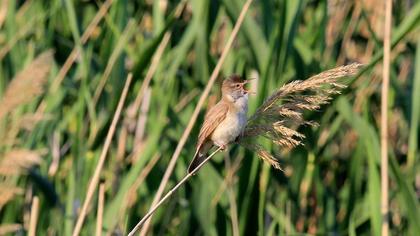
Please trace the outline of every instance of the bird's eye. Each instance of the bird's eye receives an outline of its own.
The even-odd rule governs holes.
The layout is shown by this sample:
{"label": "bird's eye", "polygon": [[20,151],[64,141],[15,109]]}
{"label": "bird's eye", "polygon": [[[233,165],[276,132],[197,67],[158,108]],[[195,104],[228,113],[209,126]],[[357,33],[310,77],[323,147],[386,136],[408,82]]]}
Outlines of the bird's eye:
{"label": "bird's eye", "polygon": [[240,84],[236,84],[236,87],[239,88],[240,86]]}

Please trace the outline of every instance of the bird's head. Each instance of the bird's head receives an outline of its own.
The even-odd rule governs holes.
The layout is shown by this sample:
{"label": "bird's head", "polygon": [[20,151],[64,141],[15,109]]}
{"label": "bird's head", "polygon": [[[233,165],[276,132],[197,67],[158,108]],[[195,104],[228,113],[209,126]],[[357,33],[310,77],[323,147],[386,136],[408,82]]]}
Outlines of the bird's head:
{"label": "bird's head", "polygon": [[245,87],[245,86],[249,81],[250,80],[245,80],[241,77],[238,75],[232,75],[223,81],[222,88],[222,95],[223,97],[234,101],[244,96],[246,96],[249,92]]}

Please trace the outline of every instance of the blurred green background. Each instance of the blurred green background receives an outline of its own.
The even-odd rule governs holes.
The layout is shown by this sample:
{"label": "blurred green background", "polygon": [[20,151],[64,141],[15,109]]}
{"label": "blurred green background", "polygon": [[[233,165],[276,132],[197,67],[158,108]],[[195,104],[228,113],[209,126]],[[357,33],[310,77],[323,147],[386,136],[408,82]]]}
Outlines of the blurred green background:
{"label": "blurred green background", "polygon": [[[147,213],[170,159],[238,17],[245,0],[187,0],[180,16],[174,13],[181,1],[155,0],[116,0],[112,1],[64,0],[0,0],[0,234],[27,235],[33,196],[39,196],[40,202],[36,235],[71,235],[101,151],[128,73],[133,71],[134,77],[101,176],[105,189],[102,235],[125,235]],[[253,85],[257,94],[250,99],[250,114],[277,88],[289,81],[307,78],[324,70],[353,62],[366,63],[364,69],[357,77],[344,80],[349,87],[319,111],[307,113],[305,117],[320,124],[318,128],[302,127],[298,130],[306,135],[304,145],[291,150],[271,149],[280,159],[284,172],[276,170],[261,161],[255,154],[233,145],[228,152],[220,153],[186,184],[177,191],[154,216],[148,235],[380,235],[380,95],[382,72],[384,5],[382,0],[347,1],[343,0],[254,0],[232,48],[223,66],[219,80],[232,73],[259,78]],[[392,33],[391,82],[389,98],[390,226],[392,235],[420,235],[420,219],[419,123],[420,115],[420,0],[415,0],[394,1]],[[205,113],[203,109],[171,176],[167,190],[182,178],[195,151],[196,138]],[[98,194],[96,190],[80,235],[94,235],[97,217]],[[143,82],[154,55],[166,32],[172,32],[150,83]],[[75,61],[66,74],[58,74],[72,50],[76,50]],[[100,8],[110,3],[102,19],[84,35]],[[217,101],[220,87],[218,82],[213,88],[205,108]],[[134,102],[143,83],[146,89]]]}

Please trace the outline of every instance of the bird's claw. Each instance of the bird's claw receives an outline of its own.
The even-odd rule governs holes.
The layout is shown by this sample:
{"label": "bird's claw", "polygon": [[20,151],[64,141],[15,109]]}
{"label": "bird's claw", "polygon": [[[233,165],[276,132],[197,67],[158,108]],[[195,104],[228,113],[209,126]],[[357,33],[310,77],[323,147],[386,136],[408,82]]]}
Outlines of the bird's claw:
{"label": "bird's claw", "polygon": [[221,151],[225,151],[227,147],[227,145],[223,144],[214,143],[217,144],[215,145],[219,147]]}

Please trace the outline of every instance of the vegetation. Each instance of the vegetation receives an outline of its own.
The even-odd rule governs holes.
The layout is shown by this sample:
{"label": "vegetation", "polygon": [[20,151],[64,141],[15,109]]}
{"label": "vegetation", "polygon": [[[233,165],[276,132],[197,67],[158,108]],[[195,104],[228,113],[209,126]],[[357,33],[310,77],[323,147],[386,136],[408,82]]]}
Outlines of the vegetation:
{"label": "vegetation", "polygon": [[[194,124],[194,111],[231,34],[245,0],[192,1],[142,0],[135,1],[119,0],[92,1],[68,0],[1,0],[0,8],[0,234],[72,235],[79,218],[81,235],[126,235],[150,209],[158,192],[166,192],[183,178],[195,149],[196,138],[206,110],[217,101],[222,77],[235,73],[251,78],[259,78],[251,82],[250,117],[249,135],[265,125],[270,131],[265,137],[253,138],[230,146],[229,151],[218,153],[178,190],[153,216],[148,232],[154,235],[329,235],[381,235],[380,182],[380,117],[384,15],[384,5],[382,0],[347,1],[263,0],[253,2],[223,63],[218,78]],[[390,235],[416,235],[420,230],[419,141],[420,95],[420,0],[410,1],[394,1],[389,101],[389,181]],[[315,74],[353,62],[365,64],[354,77],[338,78],[355,72],[319,81]],[[159,187],[172,159],[176,161],[165,188]],[[306,105],[311,98],[315,107],[297,107],[298,113],[291,113],[283,109],[288,105]],[[287,93],[294,84],[303,88],[298,95]],[[278,136],[283,134],[290,143],[278,146]],[[342,92],[318,89],[319,82]],[[277,124],[269,112],[280,111]],[[302,119],[318,123],[318,126],[306,125]],[[80,216],[84,207],[86,215],[83,221]],[[280,170],[261,160],[259,156],[268,161]],[[189,124],[193,125],[189,136],[187,131]]]}

